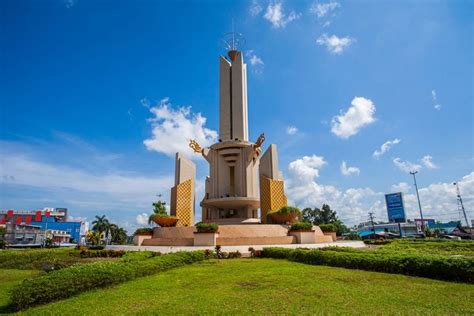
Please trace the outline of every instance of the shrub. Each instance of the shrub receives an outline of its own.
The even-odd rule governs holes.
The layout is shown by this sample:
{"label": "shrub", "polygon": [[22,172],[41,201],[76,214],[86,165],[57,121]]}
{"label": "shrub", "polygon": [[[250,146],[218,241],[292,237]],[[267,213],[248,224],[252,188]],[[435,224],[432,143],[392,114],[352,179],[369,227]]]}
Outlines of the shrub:
{"label": "shrub", "polygon": [[453,257],[399,253],[385,253],[374,251],[346,251],[289,249],[283,248],[264,248],[261,255],[265,257],[283,259],[316,265],[323,265],[380,272],[401,274],[447,280],[474,283],[474,258],[470,257]]}
{"label": "shrub", "polygon": [[67,298],[85,291],[110,286],[140,277],[157,273],[172,268],[195,262],[204,260],[204,252],[200,251],[193,252],[182,252],[174,253],[162,256],[157,256],[146,260],[134,261],[133,263],[117,261],[99,261],[85,265],[77,265],[39,276],[31,279],[27,279],[12,289],[10,295],[10,304],[17,310],[21,310],[35,305],[48,303],[54,301]]}
{"label": "shrub", "polygon": [[151,228],[145,227],[140,228],[136,229],[136,230],[133,235],[147,234],[151,234],[153,233],[153,229]]}
{"label": "shrub", "polygon": [[279,224],[294,223],[297,219],[297,218],[301,216],[301,211],[296,207],[288,206],[284,206],[278,210],[267,213],[267,218],[269,222]]}
{"label": "shrub", "polygon": [[199,222],[195,225],[198,233],[214,233],[218,232],[218,228],[219,228],[217,224]]}
{"label": "shrub", "polygon": [[0,251],[0,268],[9,269],[44,269],[45,264],[46,265],[58,266],[60,261],[62,265],[71,265],[81,260],[79,256],[70,256],[70,250],[66,249],[26,249],[24,250],[4,250]]}
{"label": "shrub", "polygon": [[[125,250],[95,250],[81,249],[78,255],[82,258],[95,258],[99,257],[106,258],[114,258],[121,257],[125,254]],[[72,252],[70,253],[73,255],[76,253]]]}
{"label": "shrub", "polygon": [[320,224],[319,226],[322,231],[325,232],[336,232],[336,228],[335,225],[331,224]]}
{"label": "shrub", "polygon": [[313,226],[312,223],[306,222],[297,222],[293,224],[292,224],[289,230],[292,231],[311,231]]}
{"label": "shrub", "polygon": [[302,215],[301,214],[301,212],[299,208],[291,206],[285,206],[279,209],[280,210],[269,212],[273,214],[285,215],[294,214],[298,216]]}

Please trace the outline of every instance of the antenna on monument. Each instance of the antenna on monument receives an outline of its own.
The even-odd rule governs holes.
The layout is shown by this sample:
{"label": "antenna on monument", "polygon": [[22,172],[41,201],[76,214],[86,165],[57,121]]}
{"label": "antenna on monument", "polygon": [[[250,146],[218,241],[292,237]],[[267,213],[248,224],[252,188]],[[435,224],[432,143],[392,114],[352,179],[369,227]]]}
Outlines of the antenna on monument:
{"label": "antenna on monument", "polygon": [[232,19],[232,32],[227,33],[223,35],[222,41],[225,49],[227,50],[228,56],[232,59],[230,60],[234,61],[237,55],[238,50],[242,47],[244,43],[244,39],[242,34],[234,31],[234,19]]}

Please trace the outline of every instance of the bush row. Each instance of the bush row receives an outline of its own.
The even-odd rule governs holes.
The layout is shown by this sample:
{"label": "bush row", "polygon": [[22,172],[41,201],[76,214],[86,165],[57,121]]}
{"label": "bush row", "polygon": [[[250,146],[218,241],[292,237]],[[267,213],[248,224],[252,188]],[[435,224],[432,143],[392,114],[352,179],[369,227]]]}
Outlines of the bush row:
{"label": "bush row", "polygon": [[204,252],[200,251],[194,252],[181,252],[160,256],[156,256],[146,260],[129,262],[119,261],[99,261],[85,265],[77,265],[46,274],[41,275],[35,278],[25,280],[20,284],[12,289],[10,296],[10,303],[13,308],[17,310],[22,310],[35,305],[48,303],[54,301],[64,299],[88,290],[105,287],[120,283],[140,277],[157,273],[172,268],[195,262],[204,260]]}
{"label": "bush row", "polygon": [[[125,252],[124,250],[95,250],[97,251],[85,249],[81,249],[78,255],[82,258],[115,258],[124,256]],[[75,255],[77,253],[73,252],[70,252],[71,255]]]}
{"label": "bush row", "polygon": [[457,257],[435,256],[408,254],[396,254],[373,252],[348,252],[325,250],[327,251],[315,250],[276,248],[265,248],[262,252],[262,257],[285,259],[315,265],[323,265],[380,272],[401,274],[447,280],[474,283],[474,258],[468,257]]}
{"label": "bush row", "polygon": [[66,265],[70,265],[81,260],[79,257],[70,256],[68,249],[26,249],[24,250],[8,250],[0,251],[0,268],[9,269],[42,269],[44,265],[52,265],[60,263]]}

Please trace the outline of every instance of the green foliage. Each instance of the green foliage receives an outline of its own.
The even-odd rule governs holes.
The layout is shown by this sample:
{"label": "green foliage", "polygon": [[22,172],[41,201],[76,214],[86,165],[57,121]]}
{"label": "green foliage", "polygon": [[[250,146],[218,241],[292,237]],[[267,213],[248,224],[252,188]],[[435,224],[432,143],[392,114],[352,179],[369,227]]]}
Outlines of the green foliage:
{"label": "green foliage", "polygon": [[323,232],[336,232],[336,228],[334,224],[320,224],[319,226]]}
{"label": "green foliage", "polygon": [[198,233],[216,233],[218,230],[219,226],[216,224],[210,223],[206,223],[200,222],[195,225]]}
{"label": "green foliage", "polygon": [[0,238],[3,238],[6,233],[6,228],[2,226],[1,228],[0,226]]}
{"label": "green foliage", "polygon": [[269,258],[287,259],[293,261],[316,265],[323,265],[389,273],[393,273],[463,282],[474,283],[474,258],[470,257],[453,257],[387,252],[352,250],[318,250],[275,248],[264,248],[261,256]]}
{"label": "green foliage", "polygon": [[109,231],[110,227],[110,223],[106,217],[106,215],[98,216],[96,214],[95,218],[96,218],[92,223],[92,230],[101,233],[106,233]]}
{"label": "green foliage", "polygon": [[63,265],[71,265],[80,261],[80,257],[70,256],[70,250],[66,249],[27,249],[23,250],[6,250],[0,251],[0,269],[43,269],[47,265],[57,265],[60,263]]}
{"label": "green foliage", "polygon": [[291,206],[284,206],[278,210],[270,212],[269,214],[277,214],[284,215],[295,214],[298,216],[302,215],[301,214],[301,212],[299,208]]}
{"label": "green foliage", "polygon": [[111,239],[112,243],[119,244],[125,244],[127,239],[127,232],[124,228],[120,227],[119,228],[116,224],[112,224],[110,225],[110,229]]}
{"label": "green foliage", "polygon": [[168,216],[167,212],[166,211],[166,202],[160,200],[156,200],[158,201],[152,203],[153,209],[153,213],[149,216],[148,223],[149,225],[153,223],[154,221],[155,216],[160,216],[164,217]]}
{"label": "green foliage", "polygon": [[311,231],[313,226],[312,223],[306,222],[297,222],[293,224],[292,224],[289,230],[292,231]]}
{"label": "green foliage", "polygon": [[[78,255],[82,258],[115,258],[124,256],[125,252],[124,250],[97,250],[81,249]],[[72,255],[76,255],[77,254],[73,252],[69,253]]]}
{"label": "green foliage", "polygon": [[345,240],[361,240],[361,238],[357,232],[353,231],[350,232],[346,235],[344,237]]}
{"label": "green foliage", "polygon": [[89,231],[86,236],[86,239],[94,246],[96,246],[100,244],[102,236],[101,232],[97,231]]}
{"label": "green foliage", "polygon": [[122,256],[121,260],[125,262],[129,262],[140,261],[148,259],[154,257],[159,256],[162,254],[160,252],[142,251],[128,251]]}
{"label": "green foliage", "polygon": [[20,284],[12,289],[10,295],[10,303],[17,310],[22,310],[38,304],[43,304],[58,300],[67,298],[89,290],[106,287],[117,284],[140,277],[157,273],[172,268],[181,266],[195,262],[204,260],[204,252],[200,251],[193,252],[181,252],[155,257],[145,260],[129,262],[124,261],[120,262],[114,261],[99,261],[85,265],[77,265],[34,278],[25,280]]}
{"label": "green foliage", "polygon": [[332,210],[328,204],[323,204],[322,208],[320,209],[316,207],[315,209],[307,208],[303,209],[302,214],[303,221],[309,222],[319,226],[323,224],[334,224],[336,234],[339,236],[345,233],[349,232],[349,229],[344,225],[340,219],[338,219],[336,211]]}
{"label": "green foliage", "polygon": [[152,234],[153,232],[153,228],[143,227],[142,228],[138,228],[134,233],[134,235],[145,234]]}

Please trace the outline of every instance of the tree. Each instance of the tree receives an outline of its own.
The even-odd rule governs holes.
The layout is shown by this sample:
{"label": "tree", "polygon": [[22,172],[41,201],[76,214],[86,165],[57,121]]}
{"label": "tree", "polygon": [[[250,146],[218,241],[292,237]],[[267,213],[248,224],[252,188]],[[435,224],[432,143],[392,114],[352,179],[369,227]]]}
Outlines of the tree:
{"label": "tree", "polygon": [[87,240],[92,243],[92,245],[96,246],[100,244],[101,239],[101,235],[103,235],[98,231],[89,231],[86,236]]}
{"label": "tree", "polygon": [[126,242],[127,238],[127,233],[125,229],[117,226],[116,224],[111,224],[110,227],[111,241],[114,243],[120,244],[124,244]]}
{"label": "tree", "polygon": [[168,216],[168,215],[166,211],[166,202],[159,200],[155,201],[157,202],[152,203],[153,207],[153,213],[149,216],[148,223],[149,225],[153,223],[153,218],[156,216]]}
{"label": "tree", "polygon": [[106,215],[98,216],[96,214],[95,218],[97,219],[92,222],[93,226],[92,229],[95,231],[100,233],[100,234],[104,233],[106,241],[107,242],[109,236],[110,226],[111,225],[109,221],[106,217]]}
{"label": "tree", "polygon": [[341,220],[338,219],[336,211],[332,210],[328,204],[323,204],[321,209],[317,208],[317,207],[313,209],[309,208],[305,208],[302,213],[303,221],[309,222],[315,225],[328,224],[332,224],[335,226],[337,235],[341,235],[344,233],[349,232],[349,229],[343,224]]}

